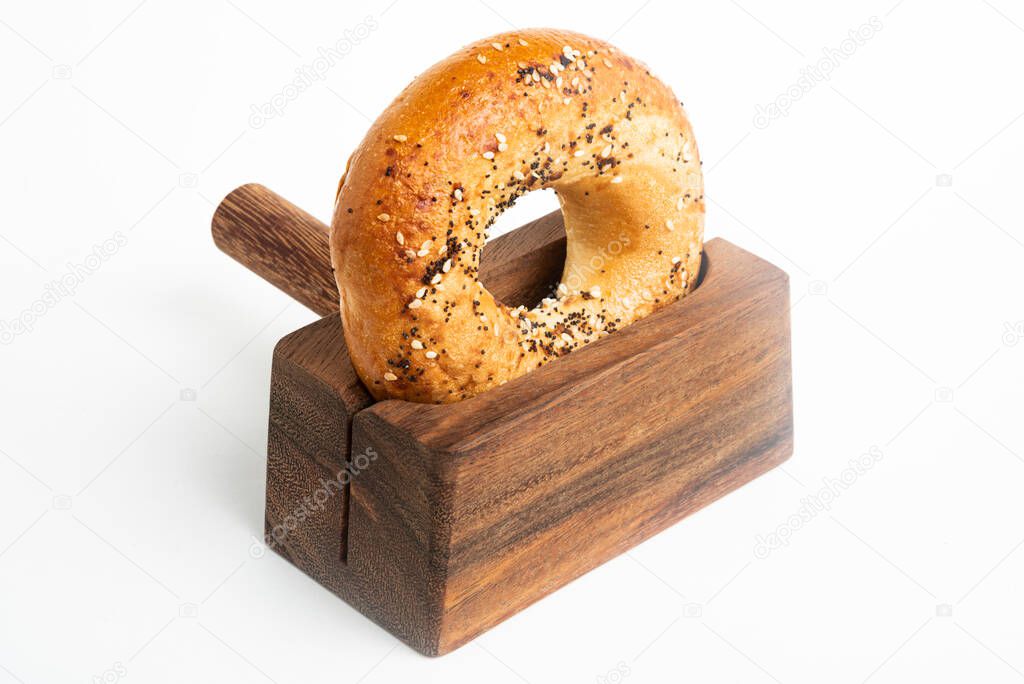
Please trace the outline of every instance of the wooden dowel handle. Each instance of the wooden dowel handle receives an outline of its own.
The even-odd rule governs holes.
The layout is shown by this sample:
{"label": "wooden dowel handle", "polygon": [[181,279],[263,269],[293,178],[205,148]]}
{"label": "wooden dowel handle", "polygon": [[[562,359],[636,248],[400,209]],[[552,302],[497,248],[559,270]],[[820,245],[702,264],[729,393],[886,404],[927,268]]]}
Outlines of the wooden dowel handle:
{"label": "wooden dowel handle", "polygon": [[329,242],[329,227],[269,189],[258,184],[247,184],[236,189],[226,196],[215,211],[212,222],[213,239],[218,248],[249,269],[318,314],[326,315],[339,311],[339,297],[331,265]]}
{"label": "wooden dowel handle", "polygon": [[[216,209],[212,223],[213,240],[221,250],[249,269],[321,316],[338,313],[339,298],[330,258],[329,227],[269,189],[257,184],[247,184],[231,192]],[[560,275],[565,257],[565,236],[560,212],[556,211],[531,222],[488,243],[482,253],[480,277],[494,295],[508,306],[533,306],[544,296],[549,296]]]}

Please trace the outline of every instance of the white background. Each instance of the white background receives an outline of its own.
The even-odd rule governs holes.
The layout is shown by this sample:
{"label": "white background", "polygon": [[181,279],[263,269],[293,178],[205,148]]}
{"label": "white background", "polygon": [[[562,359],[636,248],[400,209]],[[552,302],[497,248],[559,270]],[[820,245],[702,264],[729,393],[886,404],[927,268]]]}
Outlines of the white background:
{"label": "white background", "polygon": [[[1011,0],[832,2],[464,2],[273,3],[265,0],[3,3],[0,7],[0,321],[11,322],[36,305],[31,329],[0,349],[0,682],[229,682],[559,682],[766,681],[791,682],[1018,681],[1024,678],[1024,457],[1024,211],[1020,203],[1024,152],[1024,4]],[[796,452],[787,464],[575,582],[448,657],[431,660],[412,652],[273,554],[260,556],[270,355],[276,341],[315,316],[216,251],[209,237],[210,215],[221,196],[243,182],[259,181],[325,219],[345,160],[373,118],[416,73],[471,40],[516,26],[560,26],[607,38],[649,64],[687,103],[705,162],[709,237],[722,236],[786,268],[792,279]],[[368,18],[377,26],[317,83],[259,128],[250,125],[250,110],[279,94],[295,72]],[[753,115],[874,15],[883,27],[767,126],[756,127]],[[102,242],[120,233],[126,243],[57,302],[39,303],[50,281],[67,276]],[[502,224],[506,229],[554,207],[553,197],[539,195]],[[831,486],[834,502],[799,519],[802,502]],[[786,528],[788,544],[765,554],[756,540]],[[872,467],[854,473],[848,463],[875,447]]]}

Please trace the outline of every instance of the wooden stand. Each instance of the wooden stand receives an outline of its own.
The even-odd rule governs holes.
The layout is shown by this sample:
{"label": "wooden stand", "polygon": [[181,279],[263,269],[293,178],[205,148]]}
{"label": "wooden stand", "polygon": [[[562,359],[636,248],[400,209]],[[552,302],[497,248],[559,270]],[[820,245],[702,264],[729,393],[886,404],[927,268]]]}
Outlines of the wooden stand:
{"label": "wooden stand", "polygon": [[[542,597],[786,460],[793,448],[788,275],[776,267],[719,238],[706,243],[702,284],[693,294],[632,325],[518,379],[466,401],[442,406],[371,399],[348,361],[326,254],[327,227],[260,186],[244,186],[225,198],[214,219],[214,237],[222,249],[326,317],[281,339],[273,355],[266,519],[267,543],[292,563],[422,654],[440,655],[457,648]],[[497,298],[511,304],[533,304],[557,282],[564,259],[565,237],[557,212],[495,240],[485,248],[480,277]]]}

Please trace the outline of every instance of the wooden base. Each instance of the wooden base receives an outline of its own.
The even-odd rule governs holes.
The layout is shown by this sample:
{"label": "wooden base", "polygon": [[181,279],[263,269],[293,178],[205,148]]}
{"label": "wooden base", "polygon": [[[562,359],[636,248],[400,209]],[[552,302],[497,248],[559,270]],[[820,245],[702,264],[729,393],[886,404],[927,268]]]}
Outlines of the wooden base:
{"label": "wooden base", "polygon": [[[272,375],[266,521],[268,543],[296,566],[422,654],[439,655],[455,649],[549,593],[784,461],[792,452],[793,443],[788,276],[783,271],[719,238],[706,243],[703,283],[692,295],[626,328],[512,382],[460,403],[436,406],[396,401],[373,402],[349,364],[338,315],[331,315],[284,338],[275,350]],[[499,298],[510,303],[533,303],[557,280],[564,256],[564,235],[557,213],[498,239],[485,250],[482,279]]]}

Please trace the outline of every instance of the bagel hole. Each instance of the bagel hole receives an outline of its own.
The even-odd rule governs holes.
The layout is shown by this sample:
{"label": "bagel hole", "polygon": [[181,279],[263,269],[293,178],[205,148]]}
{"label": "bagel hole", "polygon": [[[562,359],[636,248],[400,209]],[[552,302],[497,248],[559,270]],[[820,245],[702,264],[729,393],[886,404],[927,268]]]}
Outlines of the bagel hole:
{"label": "bagel hole", "polygon": [[491,241],[516,229],[544,218],[553,212],[557,218],[561,239],[547,244],[517,259],[492,268],[488,268],[488,252],[485,246],[480,278],[484,286],[502,303],[511,307],[525,306],[531,308],[538,306],[543,298],[554,295],[564,267],[565,259],[565,236],[558,199],[553,190],[544,189],[530,192],[519,199],[515,204],[500,215],[490,229]]}

